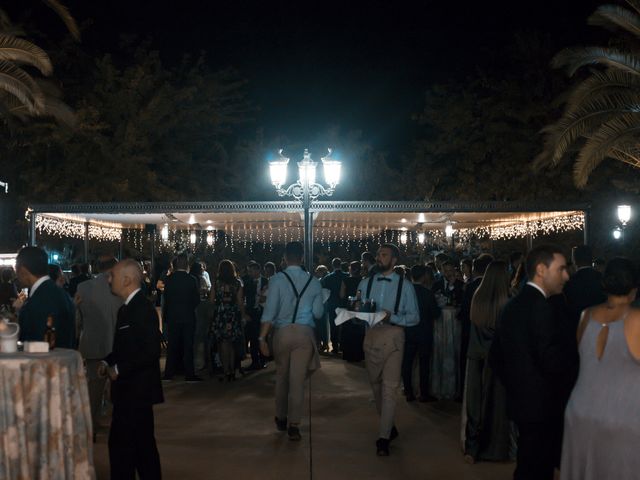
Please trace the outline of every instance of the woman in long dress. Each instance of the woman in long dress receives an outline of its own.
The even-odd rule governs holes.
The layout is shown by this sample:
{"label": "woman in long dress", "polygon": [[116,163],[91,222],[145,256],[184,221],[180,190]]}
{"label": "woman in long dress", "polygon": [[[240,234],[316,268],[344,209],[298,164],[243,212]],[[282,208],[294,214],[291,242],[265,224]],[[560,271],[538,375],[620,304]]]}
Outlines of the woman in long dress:
{"label": "woman in long dress", "polygon": [[583,312],[577,335],[580,360],[579,375],[565,411],[564,433],[560,471],[562,480],[600,480],[604,479],[627,480],[640,478],[640,457],[638,450],[640,443],[640,310],[630,307],[637,294],[637,272],[631,260],[619,258],[610,261],[605,270],[603,282],[607,298],[605,303],[587,309]]}
{"label": "woman in long dress", "polygon": [[211,297],[215,311],[213,330],[218,348],[218,352],[223,370],[224,378],[228,381],[235,380],[235,371],[239,364],[238,360],[244,342],[243,321],[247,321],[247,316],[244,310],[243,299],[243,289],[241,281],[237,276],[235,268],[232,262],[228,260],[222,260],[219,265],[217,278],[212,286]]}
{"label": "woman in long dress", "polygon": [[510,278],[507,263],[500,261],[495,261],[490,263],[481,282],[472,299],[470,315],[471,325],[468,353],[466,394],[465,461],[472,463],[481,460],[501,461],[510,459],[510,450],[511,426],[506,414],[506,393],[504,387],[489,365],[488,356],[495,332],[498,315],[509,298]]}

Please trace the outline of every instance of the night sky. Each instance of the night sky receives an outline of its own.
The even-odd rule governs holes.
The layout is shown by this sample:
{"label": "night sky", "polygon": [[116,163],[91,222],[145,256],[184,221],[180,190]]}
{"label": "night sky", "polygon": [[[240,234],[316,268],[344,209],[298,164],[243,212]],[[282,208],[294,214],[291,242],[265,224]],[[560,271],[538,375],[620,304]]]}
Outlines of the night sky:
{"label": "night sky", "polygon": [[[592,41],[598,30],[586,25],[586,17],[602,2],[591,0],[516,2],[443,1],[435,2],[292,2],[204,1],[66,0],[67,4],[80,24],[90,23],[83,32],[83,48],[94,54],[116,50],[121,34],[135,34],[150,39],[168,64],[175,62],[185,53],[197,54],[204,50],[211,68],[235,67],[248,82],[249,99],[259,108],[252,126],[264,128],[266,138],[284,137],[293,142],[309,142],[330,127],[340,127],[341,131],[361,130],[365,138],[378,148],[393,150],[409,140],[412,127],[411,114],[422,111],[425,90],[433,83],[471,75],[479,68],[491,68],[489,59],[499,57],[515,32],[535,30],[549,34],[557,48]],[[53,29],[60,29],[60,21],[36,0],[30,0],[33,11]],[[28,0],[21,0],[15,4],[24,6]]]}

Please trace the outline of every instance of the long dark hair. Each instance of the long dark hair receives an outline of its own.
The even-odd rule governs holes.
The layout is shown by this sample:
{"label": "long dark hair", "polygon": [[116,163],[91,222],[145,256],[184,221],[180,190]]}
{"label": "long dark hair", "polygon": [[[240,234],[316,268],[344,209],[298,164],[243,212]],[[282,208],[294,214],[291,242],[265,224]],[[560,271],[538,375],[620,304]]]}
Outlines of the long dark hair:
{"label": "long dark hair", "polygon": [[229,260],[224,260],[220,261],[218,268],[217,278],[219,282],[224,284],[235,285],[237,282],[237,276],[234,264]]}
{"label": "long dark hair", "polygon": [[494,261],[489,264],[481,282],[472,299],[470,317],[472,322],[478,327],[494,329],[500,311],[507,301],[509,296],[509,282],[510,276],[508,271],[506,262],[500,261]]}

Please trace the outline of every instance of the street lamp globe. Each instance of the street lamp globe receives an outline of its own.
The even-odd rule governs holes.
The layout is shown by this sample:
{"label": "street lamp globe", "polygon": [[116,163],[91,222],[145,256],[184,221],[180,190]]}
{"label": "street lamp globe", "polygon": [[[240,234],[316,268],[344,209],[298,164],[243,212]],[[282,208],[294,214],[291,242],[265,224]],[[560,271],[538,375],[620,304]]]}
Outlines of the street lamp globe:
{"label": "street lamp globe", "polygon": [[622,236],[622,231],[620,227],[615,227],[612,233],[614,239],[616,240],[620,240]]}
{"label": "street lamp globe", "polygon": [[302,161],[298,162],[299,174],[299,181],[301,185],[311,185],[315,183],[316,171],[316,163],[312,160],[308,149],[305,149]]}
{"label": "street lamp globe", "polygon": [[289,158],[282,156],[282,149],[280,149],[278,153],[279,153],[279,158],[275,160],[269,162],[270,175],[272,184],[278,189],[286,183],[287,177],[287,170],[288,166]]}
{"label": "street lamp globe", "polygon": [[631,206],[627,205],[619,205],[617,208],[617,213],[619,221],[624,225],[626,225],[629,221],[631,217]]}
{"label": "street lamp globe", "polygon": [[332,149],[328,149],[328,155],[322,158],[324,173],[325,180],[331,188],[335,188],[335,186],[339,184],[340,180],[341,170],[341,162],[337,160],[331,158]]}

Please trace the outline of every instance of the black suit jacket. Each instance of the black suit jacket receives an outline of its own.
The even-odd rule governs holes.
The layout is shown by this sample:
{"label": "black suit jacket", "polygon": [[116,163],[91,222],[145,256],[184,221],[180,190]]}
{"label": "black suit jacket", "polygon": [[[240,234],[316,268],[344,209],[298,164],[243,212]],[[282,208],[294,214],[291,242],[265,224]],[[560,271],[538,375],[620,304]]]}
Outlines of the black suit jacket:
{"label": "black suit jacket", "polygon": [[414,284],[419,311],[420,321],[418,325],[405,328],[405,341],[415,343],[431,343],[433,339],[434,320],[439,317],[441,312],[434,295],[431,290],[420,284]]}
{"label": "black suit jacket", "polygon": [[[463,297],[464,287],[464,283],[457,278],[454,283],[453,296],[454,303],[457,305],[461,304]],[[444,276],[434,282],[431,289],[434,294],[439,293],[447,296],[450,292],[445,291],[445,281]]]}
{"label": "black suit jacket", "polygon": [[564,289],[568,310],[570,317],[570,327],[575,337],[581,313],[584,309],[602,303],[606,300],[606,296],[603,290],[602,279],[602,274],[590,267],[580,269],[574,273],[565,285]]}
{"label": "black suit jacket", "polygon": [[552,308],[542,293],[530,285],[525,285],[520,293],[508,302],[500,315],[495,338],[490,351],[490,363],[505,385],[507,392],[507,406],[509,417],[518,422],[534,422],[557,421],[562,418],[563,410],[562,387],[567,381],[567,377],[578,360],[563,335]]}
{"label": "black suit jacket", "polygon": [[[259,305],[255,305],[255,300],[257,292],[256,285],[253,278],[249,276],[245,276],[242,280],[244,285],[243,292],[245,299],[245,304],[248,311],[252,310],[256,307],[259,307]],[[268,279],[260,275],[258,284],[260,289],[268,286]]]}
{"label": "black suit jacket", "polygon": [[27,300],[19,311],[20,341],[43,341],[47,327],[47,319],[50,314],[53,318],[56,335],[56,347],[72,349],[76,347],[75,316],[75,308],[71,299],[65,291],[49,279],[43,282]]}
{"label": "black suit jacket", "polygon": [[113,383],[111,389],[112,403],[117,407],[144,407],[164,402],[160,372],[160,347],[161,335],[159,329],[159,319],[155,308],[140,290],[131,300],[128,305],[123,305],[118,312],[115,335],[112,352],[104,360],[111,366],[117,365],[118,377]]}
{"label": "black suit jacket", "polygon": [[200,298],[199,287],[197,279],[185,271],[174,271],[166,280],[164,292],[164,304],[163,317],[168,324],[173,323],[187,323],[191,322],[195,323],[196,319],[195,309],[200,302]]}
{"label": "black suit jacket", "polygon": [[470,317],[471,303],[476,290],[482,282],[482,276],[474,279],[465,286],[462,298],[460,310],[458,314],[458,318],[461,322],[461,326],[463,339],[468,339],[469,337],[471,324]]}

